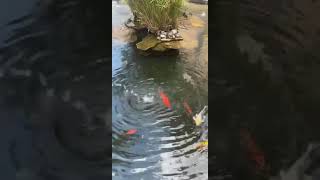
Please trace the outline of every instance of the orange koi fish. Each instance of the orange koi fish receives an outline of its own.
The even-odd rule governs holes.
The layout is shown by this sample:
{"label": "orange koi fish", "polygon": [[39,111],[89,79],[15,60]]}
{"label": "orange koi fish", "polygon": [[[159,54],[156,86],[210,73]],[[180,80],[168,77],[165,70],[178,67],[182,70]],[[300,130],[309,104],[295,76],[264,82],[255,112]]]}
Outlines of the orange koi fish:
{"label": "orange koi fish", "polygon": [[127,131],[126,134],[127,135],[133,135],[137,133],[137,129],[131,129]]}
{"label": "orange koi fish", "polygon": [[258,146],[251,135],[247,130],[243,129],[240,132],[241,138],[243,141],[243,142],[245,145],[248,152],[249,156],[250,159],[255,162],[256,168],[257,168],[262,171],[268,170],[266,169],[266,165],[265,156],[263,152]]}
{"label": "orange koi fish", "polygon": [[159,94],[163,102],[163,103],[167,108],[171,109],[172,107],[169,99],[167,95],[161,91],[160,90]]}
{"label": "orange koi fish", "polygon": [[183,105],[185,109],[189,115],[192,115],[192,110],[188,103],[185,101],[184,100]]}

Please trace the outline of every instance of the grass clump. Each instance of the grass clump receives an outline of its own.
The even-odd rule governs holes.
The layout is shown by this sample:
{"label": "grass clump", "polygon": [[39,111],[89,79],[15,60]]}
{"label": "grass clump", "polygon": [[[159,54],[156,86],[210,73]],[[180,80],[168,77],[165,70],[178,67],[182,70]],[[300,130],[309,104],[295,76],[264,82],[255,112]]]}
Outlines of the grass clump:
{"label": "grass clump", "polygon": [[150,31],[154,33],[159,30],[168,31],[172,29],[177,27],[177,20],[179,16],[181,16],[182,12],[181,10],[184,4],[184,0],[126,0],[135,18],[135,21],[138,21],[140,26],[142,26],[146,28]]}

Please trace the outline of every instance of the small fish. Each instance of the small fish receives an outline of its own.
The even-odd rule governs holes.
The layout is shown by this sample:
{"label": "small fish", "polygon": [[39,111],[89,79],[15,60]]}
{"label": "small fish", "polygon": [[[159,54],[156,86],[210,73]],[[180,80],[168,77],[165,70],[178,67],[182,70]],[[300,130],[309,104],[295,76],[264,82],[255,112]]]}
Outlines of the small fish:
{"label": "small fish", "polygon": [[192,115],[192,110],[188,103],[185,101],[184,100],[183,105],[189,115]]}
{"label": "small fish", "polygon": [[258,146],[251,135],[247,130],[243,129],[240,132],[240,133],[242,140],[246,147],[250,159],[255,162],[257,168],[262,171],[265,171],[266,169],[265,155],[264,154],[262,151]]}
{"label": "small fish", "polygon": [[172,107],[170,101],[168,97],[164,92],[160,91],[159,94],[162,100],[164,105],[168,108],[171,109]]}
{"label": "small fish", "polygon": [[133,135],[137,133],[137,129],[131,129],[127,131],[126,134],[127,135]]}

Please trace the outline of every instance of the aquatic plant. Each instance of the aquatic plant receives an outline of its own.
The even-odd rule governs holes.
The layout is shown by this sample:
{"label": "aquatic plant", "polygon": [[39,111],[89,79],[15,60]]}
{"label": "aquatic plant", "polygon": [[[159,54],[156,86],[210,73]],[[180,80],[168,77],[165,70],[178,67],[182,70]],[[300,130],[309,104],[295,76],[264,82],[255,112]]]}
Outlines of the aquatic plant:
{"label": "aquatic plant", "polygon": [[164,31],[168,31],[177,27],[177,21],[178,17],[182,15],[181,9],[184,3],[184,0],[126,0],[135,18],[135,20],[140,25],[146,28],[150,31],[154,33],[160,30]]}

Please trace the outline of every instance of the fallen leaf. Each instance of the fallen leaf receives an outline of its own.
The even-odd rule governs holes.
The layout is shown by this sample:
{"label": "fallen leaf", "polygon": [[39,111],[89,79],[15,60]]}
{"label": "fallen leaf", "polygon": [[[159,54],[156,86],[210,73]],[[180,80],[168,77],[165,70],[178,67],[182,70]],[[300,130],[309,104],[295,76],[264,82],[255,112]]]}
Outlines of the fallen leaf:
{"label": "fallen leaf", "polygon": [[202,141],[197,144],[197,149],[203,150],[203,149],[208,147],[208,141]]}
{"label": "fallen leaf", "polygon": [[197,114],[194,118],[193,116],[194,123],[195,121],[196,126],[200,126],[203,122],[203,120],[201,116],[202,115]]}

